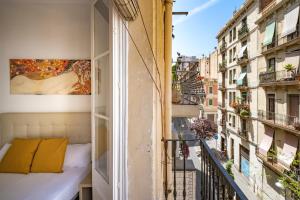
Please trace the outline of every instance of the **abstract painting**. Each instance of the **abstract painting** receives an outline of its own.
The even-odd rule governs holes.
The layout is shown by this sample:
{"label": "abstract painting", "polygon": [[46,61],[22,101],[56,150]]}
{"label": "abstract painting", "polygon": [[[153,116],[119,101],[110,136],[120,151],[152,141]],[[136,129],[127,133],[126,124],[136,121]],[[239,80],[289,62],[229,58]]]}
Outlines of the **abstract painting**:
{"label": "abstract painting", "polygon": [[91,60],[77,60],[55,59],[10,59],[10,86],[11,94],[28,94],[45,95],[50,94],[87,95],[91,95]]}

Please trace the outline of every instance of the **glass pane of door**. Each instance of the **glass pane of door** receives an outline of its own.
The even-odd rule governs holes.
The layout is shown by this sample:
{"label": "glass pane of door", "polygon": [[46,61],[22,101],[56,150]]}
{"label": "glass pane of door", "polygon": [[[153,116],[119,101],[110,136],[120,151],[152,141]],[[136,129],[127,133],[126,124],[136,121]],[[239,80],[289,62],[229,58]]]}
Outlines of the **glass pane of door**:
{"label": "glass pane of door", "polygon": [[109,137],[110,130],[109,121],[105,119],[103,119],[99,117],[95,117],[95,147],[96,145],[95,154],[95,170],[102,175],[104,179],[108,182],[109,180],[109,170],[108,172],[109,166],[108,158],[109,152]]}
{"label": "glass pane of door", "polygon": [[94,10],[94,53],[95,57],[100,55],[109,50],[109,14],[108,1],[106,0],[99,0],[95,3]]}
{"label": "glass pane of door", "polygon": [[103,116],[104,117],[109,117],[110,115],[109,110],[110,112],[111,94],[110,79],[111,79],[110,75],[109,60],[109,54],[108,54],[101,57],[94,61],[95,73],[95,92],[94,96],[95,100],[95,114],[98,114]]}

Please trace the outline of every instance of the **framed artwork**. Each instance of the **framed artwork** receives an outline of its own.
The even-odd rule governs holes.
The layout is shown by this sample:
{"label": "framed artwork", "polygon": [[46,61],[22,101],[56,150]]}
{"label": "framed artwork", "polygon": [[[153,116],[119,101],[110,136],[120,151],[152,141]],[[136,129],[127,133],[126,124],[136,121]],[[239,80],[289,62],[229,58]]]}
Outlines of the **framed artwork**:
{"label": "framed artwork", "polygon": [[10,59],[10,90],[11,94],[23,94],[46,95],[52,94],[71,95],[91,95],[91,60],[78,60],[56,59]]}

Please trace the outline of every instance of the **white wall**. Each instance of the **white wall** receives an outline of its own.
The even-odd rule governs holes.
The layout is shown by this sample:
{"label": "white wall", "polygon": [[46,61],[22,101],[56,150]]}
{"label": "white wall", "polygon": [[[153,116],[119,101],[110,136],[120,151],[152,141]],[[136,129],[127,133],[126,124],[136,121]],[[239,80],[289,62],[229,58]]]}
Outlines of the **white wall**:
{"label": "white wall", "polygon": [[0,97],[0,112],[71,112],[90,111],[90,96],[60,95],[10,95],[9,64],[9,59],[16,58],[46,58],[81,59],[90,58],[90,9],[88,1],[74,4],[66,3],[53,3],[44,0],[43,3],[31,3],[19,1],[14,1],[14,3],[8,3],[0,2]]}

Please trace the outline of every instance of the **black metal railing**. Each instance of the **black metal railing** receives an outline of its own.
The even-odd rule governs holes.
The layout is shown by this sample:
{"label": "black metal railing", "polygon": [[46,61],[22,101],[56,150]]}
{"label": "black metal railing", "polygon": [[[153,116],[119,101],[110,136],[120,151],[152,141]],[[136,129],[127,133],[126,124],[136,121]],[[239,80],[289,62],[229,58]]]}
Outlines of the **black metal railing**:
{"label": "black metal railing", "polygon": [[295,76],[297,75],[297,70],[295,69],[291,71],[284,70],[278,71],[265,72],[261,72],[259,75],[259,79],[261,84],[270,83],[278,81],[291,81],[295,80]]}
{"label": "black metal railing", "polygon": [[222,41],[220,48],[221,53],[222,52],[226,50],[227,44],[226,42]]}
{"label": "black metal railing", "polygon": [[238,34],[238,39],[241,39],[245,37],[249,32],[249,30],[247,24],[243,24],[241,28],[239,29]]}
{"label": "black metal railing", "polygon": [[239,136],[247,140],[248,140],[248,130],[244,128],[240,129],[238,131]]}
{"label": "black metal railing", "polygon": [[219,64],[219,72],[225,72],[226,70],[227,62],[228,61],[224,60],[220,63]]}
{"label": "black metal railing", "polygon": [[[197,157],[196,159],[200,160],[199,165],[197,170],[199,171],[197,179],[200,180],[196,185],[196,189],[195,193],[201,194],[194,199],[201,200],[220,200],[218,199],[227,200],[247,200],[247,198],[232,178],[227,172],[210,148],[209,148],[204,139],[163,139],[165,154],[165,163],[169,163],[169,165],[172,165],[172,177],[173,181],[172,188],[167,187],[171,184],[169,182],[165,183],[165,200],[169,199],[170,195],[172,195],[172,199],[182,199],[184,200],[189,199],[187,195],[187,177],[186,163],[189,159],[189,155],[187,155],[188,150],[181,144],[186,144],[193,143],[193,146],[199,146],[201,150],[197,153]],[[184,175],[179,177],[182,178],[179,184],[177,174],[178,162],[175,162],[180,158],[182,160],[181,165],[181,171]],[[165,164],[165,174],[168,174],[168,164]],[[168,154],[171,149],[171,156],[168,156]]]}
{"label": "black metal railing", "polygon": [[239,65],[246,63],[249,61],[248,55],[248,51],[246,48],[245,52],[244,52],[242,57],[240,58],[238,58],[237,63]]}
{"label": "black metal railing", "polygon": [[258,110],[258,119],[261,120],[270,122],[275,124],[278,125],[286,127],[298,129],[299,125],[300,127],[300,122],[299,117],[295,116],[280,114],[278,113],[261,110]]}
{"label": "black metal railing", "polygon": [[283,46],[288,43],[294,41],[300,37],[299,25],[297,25],[297,31],[288,35],[283,36],[280,34],[276,34],[273,39],[272,43],[268,45],[263,45],[262,43],[262,51],[263,53],[273,48]]}

